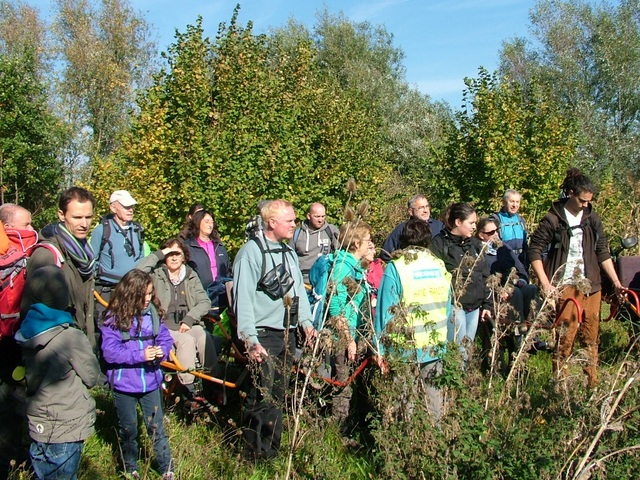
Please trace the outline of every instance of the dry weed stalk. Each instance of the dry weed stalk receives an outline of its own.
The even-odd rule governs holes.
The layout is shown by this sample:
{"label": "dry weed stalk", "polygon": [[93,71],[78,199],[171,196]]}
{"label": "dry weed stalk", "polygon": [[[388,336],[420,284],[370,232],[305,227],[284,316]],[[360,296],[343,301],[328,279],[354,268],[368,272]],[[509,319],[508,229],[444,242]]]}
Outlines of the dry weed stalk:
{"label": "dry weed stalk", "polygon": [[614,414],[620,402],[633,383],[637,381],[638,370],[634,375],[629,377],[611,405],[609,404],[608,400],[612,399],[613,391],[607,397],[603,403],[601,411],[603,417],[600,426],[577,468],[574,476],[574,480],[585,480],[590,477],[590,472],[592,468],[596,466],[598,462],[593,462],[588,466],[586,466],[590,456],[600,440],[605,431],[610,430],[618,430],[622,429],[622,424],[618,422],[611,422]]}
{"label": "dry weed stalk", "polygon": [[[633,411],[624,413],[616,419],[612,420],[614,414],[620,402],[634,382],[638,380],[638,370],[635,364],[636,369],[631,376],[627,377],[628,373],[626,369],[630,364],[630,355],[638,341],[637,337],[626,352],[625,357],[618,368],[610,389],[600,400],[602,404],[600,411],[601,419],[600,426],[585,453],[573,476],[573,480],[585,480],[590,478],[592,470],[597,467],[601,469],[604,462],[613,456],[640,449],[640,446],[636,445],[611,452],[604,456],[587,464],[590,456],[606,430],[621,431],[624,427],[624,419]],[[585,443],[588,439],[584,438],[572,452],[565,463],[561,471],[565,474],[565,478],[569,478],[570,470],[567,466],[571,463],[571,460]],[[628,378],[623,386],[618,392],[614,389],[622,378]]]}
{"label": "dry weed stalk", "polygon": [[[326,307],[318,328],[320,334],[316,336],[311,353],[311,361],[308,361],[308,367],[304,373],[302,383],[296,378],[291,406],[293,414],[293,426],[290,438],[286,473],[284,478],[289,479],[292,473],[293,453],[305,435],[300,432],[300,422],[311,378],[320,362],[321,357],[326,350],[330,333],[325,327],[328,316],[328,309]],[[344,213],[344,219],[349,225],[344,239],[349,245],[353,240],[353,236],[349,236],[349,232],[353,230],[355,234],[355,228],[369,212],[369,204],[366,200],[362,201],[355,211],[348,205],[357,190],[355,179],[349,179],[346,188],[349,194]],[[327,291],[324,298],[325,306],[328,306],[336,291],[336,285],[330,280],[327,285]],[[354,281],[348,282],[348,290],[352,292],[363,287]],[[371,330],[373,326],[369,301],[369,316]],[[336,267],[334,263],[329,272],[329,279],[331,279],[331,274]],[[368,344],[374,351],[373,342],[366,340]],[[339,245],[340,249],[344,247],[344,241]],[[366,282],[365,277],[360,282]],[[322,331],[328,332],[323,336]]]}

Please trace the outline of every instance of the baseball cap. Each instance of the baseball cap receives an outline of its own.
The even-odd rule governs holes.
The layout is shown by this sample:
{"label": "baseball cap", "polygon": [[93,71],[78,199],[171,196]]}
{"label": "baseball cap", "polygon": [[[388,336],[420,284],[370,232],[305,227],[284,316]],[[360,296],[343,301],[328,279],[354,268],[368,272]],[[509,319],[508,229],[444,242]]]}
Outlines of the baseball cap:
{"label": "baseball cap", "polygon": [[109,203],[118,202],[125,207],[129,207],[134,205],[138,203],[131,195],[127,190],[117,190],[112,193],[110,197]]}

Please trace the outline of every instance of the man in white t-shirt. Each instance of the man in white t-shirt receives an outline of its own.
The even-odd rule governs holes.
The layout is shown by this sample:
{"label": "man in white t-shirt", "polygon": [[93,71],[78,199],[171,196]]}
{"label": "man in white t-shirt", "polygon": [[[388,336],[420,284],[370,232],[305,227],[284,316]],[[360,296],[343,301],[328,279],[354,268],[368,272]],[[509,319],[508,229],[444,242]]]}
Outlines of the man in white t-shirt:
{"label": "man in white t-shirt", "polygon": [[[563,198],[554,203],[531,237],[529,248],[531,265],[539,280],[543,293],[548,296],[558,290],[561,299],[559,307],[569,298],[575,298],[581,305],[584,311],[582,324],[578,317],[576,307],[571,303],[561,312],[560,322],[567,325],[566,332],[561,336],[554,360],[554,371],[561,376],[566,366],[565,362],[572,351],[576,335],[579,334],[587,353],[588,360],[584,368],[589,386],[594,387],[597,381],[597,374],[601,289],[601,268],[611,280],[617,291],[621,288],[609,251],[601,220],[590,204],[595,190],[593,183],[576,169],[570,169],[563,184]],[[544,262],[542,257],[548,246],[549,250]]]}

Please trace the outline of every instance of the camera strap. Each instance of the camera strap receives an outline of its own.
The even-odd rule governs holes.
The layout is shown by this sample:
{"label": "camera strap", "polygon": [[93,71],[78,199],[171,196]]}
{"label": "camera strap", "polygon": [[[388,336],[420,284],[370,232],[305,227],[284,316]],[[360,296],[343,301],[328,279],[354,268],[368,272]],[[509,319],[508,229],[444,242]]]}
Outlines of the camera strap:
{"label": "camera strap", "polygon": [[[285,255],[292,250],[287,245],[280,242],[278,248],[269,248],[266,239],[263,240],[257,235],[250,239],[257,243],[262,255],[262,259],[260,280],[257,288],[259,290],[263,289],[261,284],[267,274],[267,252],[271,261],[272,267],[272,271],[276,271],[282,269],[286,272],[288,276],[291,276],[290,266]],[[272,277],[277,283],[281,299],[292,286],[289,286],[284,292],[283,284],[282,286],[280,275],[277,274]],[[278,253],[282,253],[282,263],[277,266],[273,255]],[[295,285],[293,285],[294,290],[295,292]]]}

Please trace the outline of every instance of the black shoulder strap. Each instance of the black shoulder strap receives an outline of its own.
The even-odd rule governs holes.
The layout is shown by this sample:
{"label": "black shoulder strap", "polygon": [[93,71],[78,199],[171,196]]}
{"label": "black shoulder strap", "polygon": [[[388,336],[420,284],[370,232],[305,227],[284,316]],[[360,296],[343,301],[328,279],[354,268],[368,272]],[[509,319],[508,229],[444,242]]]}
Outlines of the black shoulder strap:
{"label": "black shoulder strap", "polygon": [[261,270],[261,274],[260,278],[262,279],[264,276],[266,272],[266,266],[265,268],[266,260],[266,250],[262,242],[258,237],[258,235],[256,235],[251,238],[252,242],[253,241],[257,244],[259,248],[262,255]]}
{"label": "black shoulder strap", "polygon": [[[152,336],[137,336],[132,339],[134,340],[149,340],[151,339],[155,342],[156,337],[158,336],[160,325],[160,319],[157,311],[154,305],[150,305],[152,324]],[[120,330],[122,341],[125,342],[132,340],[129,331],[124,331]]]}
{"label": "black shoulder strap", "polygon": [[[112,243],[110,239],[111,231],[110,218],[111,218],[110,214],[102,217],[100,222],[103,227],[103,229],[100,246],[98,252],[96,252],[96,257],[99,259],[104,248],[108,244],[111,251],[113,253],[113,247]],[[114,269],[114,263],[113,254],[111,256],[111,268]]]}
{"label": "black shoulder strap", "polygon": [[[268,248],[266,244],[259,237],[259,235],[255,235],[250,239],[257,244],[261,252],[262,256],[261,274],[260,278],[262,279],[266,272],[266,262],[267,252],[271,255],[274,253],[282,253],[283,257],[283,263],[285,260],[285,253],[291,249],[287,246],[281,243],[279,248],[273,249]],[[274,267],[275,265],[275,261],[273,261]]]}
{"label": "black shoulder strap", "polygon": [[[110,220],[114,217],[112,213],[101,218],[101,224],[103,225],[103,229],[100,247],[95,257],[99,258],[106,244],[108,244],[111,252],[111,267],[113,270],[114,266],[113,245],[110,238],[111,236],[111,224]],[[144,257],[144,238],[145,234],[144,229],[140,223],[132,220],[131,226],[137,237],[139,245],[138,258],[135,260],[139,260]]]}
{"label": "black shoulder strap", "polygon": [[145,231],[143,227],[139,222],[133,221],[132,223],[132,227],[137,236],[139,245],[139,257],[135,260],[138,260],[144,257],[144,243]]}
{"label": "black shoulder strap", "polygon": [[520,214],[516,214],[519,220],[521,227],[523,230],[523,232],[526,232],[526,223],[524,219]]}
{"label": "black shoulder strap", "polygon": [[562,237],[562,231],[567,231],[570,237],[572,236],[572,232],[577,229],[581,229],[585,232],[587,228],[592,228],[597,242],[599,235],[594,226],[591,220],[590,216],[586,218],[584,222],[582,222],[578,225],[573,226],[569,226],[568,223],[562,223],[557,216],[553,216],[555,222],[557,222],[554,232],[554,248],[558,248],[561,243]]}

